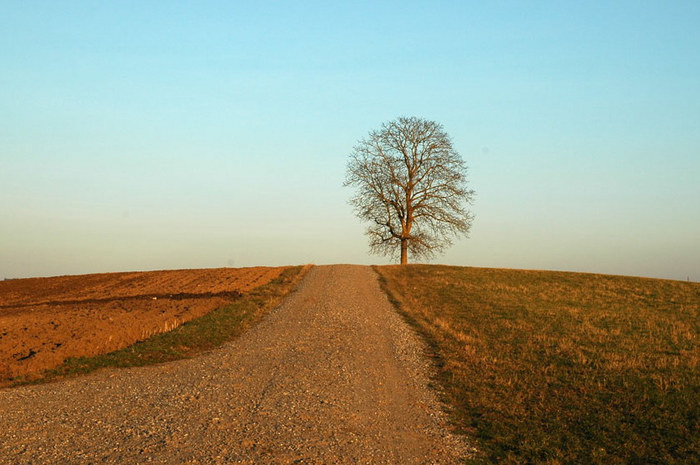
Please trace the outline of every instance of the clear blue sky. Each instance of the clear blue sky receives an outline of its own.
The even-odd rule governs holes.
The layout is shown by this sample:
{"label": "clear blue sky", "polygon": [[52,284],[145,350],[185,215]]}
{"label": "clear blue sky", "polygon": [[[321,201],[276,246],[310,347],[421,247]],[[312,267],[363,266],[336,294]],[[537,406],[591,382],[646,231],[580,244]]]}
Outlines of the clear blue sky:
{"label": "clear blue sky", "polygon": [[471,239],[462,239],[434,262],[477,266],[570,270],[700,280],[700,1],[629,1],[257,2],[73,1],[1,1],[0,30],[0,278],[128,270],[319,263],[388,263],[385,257],[368,255],[364,228],[347,204],[351,191],[342,187],[347,157],[356,141],[381,124],[400,116],[416,116],[441,122],[469,166],[471,186],[477,193]]}

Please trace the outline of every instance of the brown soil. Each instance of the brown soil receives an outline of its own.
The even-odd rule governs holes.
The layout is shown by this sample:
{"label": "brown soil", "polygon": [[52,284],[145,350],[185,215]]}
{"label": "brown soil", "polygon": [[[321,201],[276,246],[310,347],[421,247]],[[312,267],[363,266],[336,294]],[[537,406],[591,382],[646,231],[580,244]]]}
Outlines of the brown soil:
{"label": "brown soil", "polygon": [[338,265],[313,267],[293,294],[240,337],[201,356],[152,366],[101,370],[86,376],[65,379],[57,383],[0,390],[0,465],[51,463],[82,464],[221,464],[458,464],[471,452],[469,444],[450,433],[439,401],[427,385],[432,369],[424,355],[426,348],[395,311],[380,288],[376,275],[370,267]]}
{"label": "brown soil", "polygon": [[266,284],[281,274],[283,267],[269,268],[258,267],[254,268],[233,268],[114,273],[9,280],[0,282],[0,385],[6,384],[11,378],[32,376],[61,364],[66,358],[106,353],[125,347],[156,333],[168,331],[184,323],[222,306],[254,288]]}

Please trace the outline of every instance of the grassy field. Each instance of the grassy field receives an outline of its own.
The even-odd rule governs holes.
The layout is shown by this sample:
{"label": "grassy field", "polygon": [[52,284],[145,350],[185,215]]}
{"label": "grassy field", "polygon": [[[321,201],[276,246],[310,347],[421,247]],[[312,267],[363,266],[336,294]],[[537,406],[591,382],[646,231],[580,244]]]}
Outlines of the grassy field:
{"label": "grassy field", "polygon": [[700,463],[700,345],[700,284],[694,283],[574,273],[467,268],[423,265],[376,267],[383,286],[401,313],[419,330],[437,356],[440,381],[460,429],[477,440],[483,455],[475,463],[612,464],[681,464]]}
{"label": "grassy field", "polygon": [[284,297],[295,288],[310,267],[296,266],[284,270],[280,276],[269,283],[252,290],[230,304],[184,324],[169,332],[154,335],[143,341],[117,351],[102,355],[89,357],[69,358],[58,368],[44,372],[40,378],[27,381],[17,381],[14,385],[39,383],[90,372],[101,368],[139,366],[154,364],[191,357],[208,350],[216,348],[240,335],[281,302]]}

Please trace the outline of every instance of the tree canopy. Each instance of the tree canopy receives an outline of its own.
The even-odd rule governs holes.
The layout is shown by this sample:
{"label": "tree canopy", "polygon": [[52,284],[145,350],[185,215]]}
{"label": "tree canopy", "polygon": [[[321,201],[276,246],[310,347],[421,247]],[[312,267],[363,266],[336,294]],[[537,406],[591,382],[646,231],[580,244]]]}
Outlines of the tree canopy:
{"label": "tree canopy", "polygon": [[382,124],[379,130],[372,131],[354,147],[348,161],[345,185],[357,189],[350,202],[354,206],[356,215],[362,220],[370,223],[367,230],[371,252],[399,257],[402,264],[408,263],[408,253],[415,258],[429,258],[451,246],[454,235],[468,235],[474,216],[467,210],[474,197],[474,191],[468,188],[466,163],[454,148],[449,136],[438,123],[414,117],[401,117],[393,121]]}

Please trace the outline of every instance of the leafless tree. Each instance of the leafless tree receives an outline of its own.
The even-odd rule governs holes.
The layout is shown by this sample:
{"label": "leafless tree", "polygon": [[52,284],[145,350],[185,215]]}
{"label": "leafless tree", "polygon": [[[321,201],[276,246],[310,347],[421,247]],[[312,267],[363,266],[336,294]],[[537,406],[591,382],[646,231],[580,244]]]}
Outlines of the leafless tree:
{"label": "leafless tree", "polygon": [[475,192],[467,187],[467,166],[453,146],[449,136],[438,123],[414,117],[402,117],[382,125],[379,130],[370,132],[367,138],[360,140],[349,157],[344,186],[356,187],[356,191],[350,202],[359,218],[370,223],[367,230],[371,252],[400,257],[400,264],[408,263],[408,252],[413,257],[429,258],[451,246],[451,236],[462,234],[466,236],[472,224],[473,216],[468,210]]}

